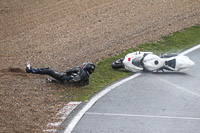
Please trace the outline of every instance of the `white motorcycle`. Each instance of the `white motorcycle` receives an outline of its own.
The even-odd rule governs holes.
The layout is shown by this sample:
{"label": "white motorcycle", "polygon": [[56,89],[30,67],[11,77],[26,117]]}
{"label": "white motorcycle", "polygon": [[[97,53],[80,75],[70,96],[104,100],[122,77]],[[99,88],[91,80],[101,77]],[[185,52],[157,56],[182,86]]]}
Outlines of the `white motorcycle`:
{"label": "white motorcycle", "polygon": [[138,51],[136,52],[130,53],[125,56],[125,58],[121,58],[112,63],[112,68],[114,69],[125,68],[130,71],[134,72],[143,71],[148,71],[155,72],[167,70],[170,71],[178,72],[182,72],[187,70],[196,64],[188,57],[183,55],[171,54],[165,54],[161,56],[160,57],[154,54],[152,53],[154,52],[142,52]]}

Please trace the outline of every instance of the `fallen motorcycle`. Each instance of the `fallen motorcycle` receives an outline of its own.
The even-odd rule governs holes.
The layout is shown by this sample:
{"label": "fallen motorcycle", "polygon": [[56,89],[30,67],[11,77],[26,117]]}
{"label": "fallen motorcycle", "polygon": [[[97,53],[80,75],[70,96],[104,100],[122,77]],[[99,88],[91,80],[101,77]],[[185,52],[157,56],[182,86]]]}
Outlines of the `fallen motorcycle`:
{"label": "fallen motorcycle", "polygon": [[167,70],[170,71],[178,72],[182,72],[187,70],[196,64],[188,57],[184,55],[172,54],[164,54],[160,56],[160,57],[154,54],[152,53],[154,52],[142,52],[138,51],[136,52],[131,53],[127,54],[124,58],[121,58],[113,62],[111,66],[112,66],[113,69],[125,68],[126,69],[133,72],[144,71],[148,71],[155,72]]}

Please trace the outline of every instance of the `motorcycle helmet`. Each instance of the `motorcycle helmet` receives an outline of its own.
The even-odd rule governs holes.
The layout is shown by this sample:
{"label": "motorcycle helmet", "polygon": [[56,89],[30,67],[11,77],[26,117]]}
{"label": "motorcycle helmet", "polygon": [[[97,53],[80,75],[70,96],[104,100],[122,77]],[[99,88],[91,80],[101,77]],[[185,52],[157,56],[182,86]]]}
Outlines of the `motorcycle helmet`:
{"label": "motorcycle helmet", "polygon": [[90,75],[95,69],[95,65],[94,64],[89,62],[87,62],[83,63],[83,66],[82,66],[84,70],[88,71]]}

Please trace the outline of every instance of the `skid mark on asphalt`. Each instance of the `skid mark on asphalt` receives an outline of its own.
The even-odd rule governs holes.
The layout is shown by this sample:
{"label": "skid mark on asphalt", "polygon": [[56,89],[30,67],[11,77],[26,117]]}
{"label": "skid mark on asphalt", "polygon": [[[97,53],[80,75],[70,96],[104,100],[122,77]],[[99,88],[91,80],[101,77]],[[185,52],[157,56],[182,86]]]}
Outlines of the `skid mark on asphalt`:
{"label": "skid mark on asphalt", "polygon": [[173,83],[167,80],[160,78],[156,78],[159,80],[171,86],[175,87],[175,88],[190,94],[196,96],[200,97],[200,94],[199,94],[188,89]]}
{"label": "skid mark on asphalt", "polygon": [[121,114],[107,113],[99,113],[91,112],[87,112],[84,114],[91,115],[95,115],[110,116],[115,116],[130,117],[138,117],[149,118],[153,118],[168,119],[174,119],[189,120],[200,120],[200,118],[189,117],[185,117],[171,116],[162,116],[148,115],[141,115],[127,114]]}

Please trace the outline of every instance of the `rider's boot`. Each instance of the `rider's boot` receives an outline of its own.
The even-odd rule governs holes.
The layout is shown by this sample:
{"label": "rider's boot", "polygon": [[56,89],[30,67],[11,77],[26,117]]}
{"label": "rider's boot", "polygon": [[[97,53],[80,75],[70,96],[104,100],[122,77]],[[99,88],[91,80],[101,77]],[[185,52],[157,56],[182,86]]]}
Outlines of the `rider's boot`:
{"label": "rider's boot", "polygon": [[33,73],[32,68],[30,65],[30,62],[28,60],[26,67],[26,72],[29,73]]}

